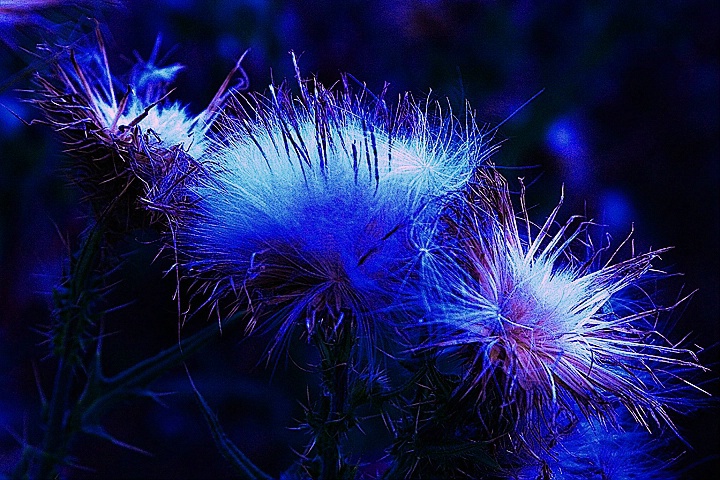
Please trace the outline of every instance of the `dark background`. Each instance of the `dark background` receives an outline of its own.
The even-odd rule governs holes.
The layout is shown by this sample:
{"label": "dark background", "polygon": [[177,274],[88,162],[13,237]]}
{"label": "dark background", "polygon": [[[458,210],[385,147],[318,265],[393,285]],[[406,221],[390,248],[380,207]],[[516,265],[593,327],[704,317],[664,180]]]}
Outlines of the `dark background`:
{"label": "dark background", "polygon": [[[633,226],[636,252],[673,245],[657,265],[669,273],[684,273],[664,283],[659,295],[669,304],[682,292],[698,292],[667,320],[674,325],[668,336],[679,341],[686,333],[702,350],[700,359],[717,372],[719,331],[719,127],[718,2],[703,1],[507,2],[481,1],[214,1],[127,0],[92,11],[102,24],[112,62],[120,73],[133,64],[133,50],[147,58],[159,33],[169,61],[185,64],[173,97],[188,102],[195,113],[203,109],[241,53],[251,49],[243,64],[254,91],[293,76],[289,50],[299,53],[302,72],[331,85],[346,71],[377,92],[389,81],[389,100],[406,90],[423,99],[431,90],[437,98],[448,97],[458,113],[468,98],[480,122],[493,126],[505,121],[495,139],[505,143],[493,158],[510,180],[524,176],[532,217],[541,222],[557,203],[563,183],[566,197],[560,220],[579,213],[606,225],[617,245]],[[32,57],[20,48],[32,49],[35,26],[43,36],[80,34],[69,11],[45,11],[40,18],[24,19],[22,27],[0,16],[0,104],[0,184],[0,427],[0,473],[16,462],[19,447],[13,435],[37,442],[39,397],[34,371],[44,389],[50,389],[54,366],[35,329],[47,323],[52,288],[58,279],[67,250],[62,238],[75,239],[87,222],[79,194],[59,171],[66,160],[48,128],[23,125],[10,111],[29,121],[37,115],[16,90],[29,87]],[[255,367],[266,340],[225,338],[215,349],[190,362],[190,370],[232,439],[261,467],[277,475],[294,460],[290,447],[302,448],[303,435],[290,429],[302,412],[297,399],[304,399],[303,373],[291,365],[280,365],[272,379],[263,365]],[[76,477],[107,477],[110,473],[139,478],[193,478],[229,474],[192,399],[184,372],[178,369],[156,384],[158,390],[176,393],[163,398],[165,407],[143,399],[118,408],[105,419],[109,432],[153,454],[150,458],[98,440],[81,439],[76,446],[77,463],[96,471],[69,470]],[[150,235],[141,232],[123,247],[126,261],[116,275],[122,281],[107,302],[132,304],[108,317],[107,368],[110,373],[173,344],[177,335],[172,279],[162,276],[170,261],[162,258],[149,265],[157,251]],[[677,421],[693,449],[677,460],[685,478],[704,478],[718,469],[718,410],[705,409]],[[542,89],[543,93],[508,120],[512,113]],[[717,381],[702,385],[717,394]],[[80,19],[91,9],[73,8]]]}

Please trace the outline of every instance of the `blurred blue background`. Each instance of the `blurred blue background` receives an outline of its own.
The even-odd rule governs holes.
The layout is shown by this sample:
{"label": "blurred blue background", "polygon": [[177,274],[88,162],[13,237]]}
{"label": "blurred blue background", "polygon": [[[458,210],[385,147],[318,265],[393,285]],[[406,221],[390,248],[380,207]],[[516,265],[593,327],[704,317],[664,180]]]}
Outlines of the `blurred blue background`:
{"label": "blurred blue background", "polygon": [[[669,337],[679,341],[686,333],[703,351],[700,359],[717,372],[720,331],[719,111],[718,1],[497,2],[493,1],[378,0],[336,1],[126,0],[94,10],[77,8],[78,18],[91,14],[101,22],[115,71],[125,71],[134,63],[133,51],[147,58],[159,33],[169,61],[186,65],[172,97],[188,102],[196,113],[207,104],[241,53],[251,48],[243,64],[253,91],[294,76],[289,51],[299,53],[302,72],[330,85],[347,71],[377,93],[389,82],[389,100],[406,90],[423,99],[428,93],[448,99],[459,114],[466,98],[476,111],[478,121],[493,126],[505,121],[495,138],[504,145],[493,158],[516,189],[524,176],[532,218],[540,221],[554,208],[565,185],[562,219],[579,213],[606,225],[616,245],[626,237],[634,223],[636,252],[673,245],[658,266],[670,273],[684,273],[665,284],[661,297],[671,304],[680,292],[699,291],[668,320],[676,324]],[[46,11],[47,22],[17,24],[0,19],[0,180],[0,427],[36,438],[39,403],[34,371],[45,389],[51,386],[52,369],[35,328],[47,323],[50,304],[48,295],[59,276],[66,252],[62,237],[75,238],[87,222],[79,194],[60,171],[67,161],[47,128],[22,124],[37,115],[17,90],[29,88],[31,71],[46,68],[21,49],[31,49],[38,39],[58,35],[77,36],[93,25],[64,12]],[[257,364],[265,339],[226,339],[212,353],[194,359],[189,369],[231,437],[265,470],[277,475],[294,460],[290,447],[302,448],[302,435],[289,429],[302,412],[297,401],[305,396],[301,373],[290,364],[273,375]],[[94,471],[70,470],[73,477],[186,478],[221,476],[229,474],[192,399],[184,372],[179,370],[157,383],[157,389],[178,393],[164,397],[165,407],[146,401],[132,402],[107,416],[107,429],[118,437],[153,453],[151,459],[96,440],[81,439],[76,446],[77,461]],[[116,276],[122,281],[107,302],[134,303],[108,317],[108,371],[115,371],[172,344],[177,337],[172,278],[162,278],[169,259],[152,261],[156,251],[149,233],[138,233],[139,238],[124,245],[126,261]],[[687,478],[703,478],[717,470],[720,432],[717,411],[705,410],[677,421],[695,450],[677,460]],[[0,429],[0,473],[17,459],[18,444]],[[510,118],[512,113],[542,89],[543,93]],[[718,394],[717,382],[704,386]]]}

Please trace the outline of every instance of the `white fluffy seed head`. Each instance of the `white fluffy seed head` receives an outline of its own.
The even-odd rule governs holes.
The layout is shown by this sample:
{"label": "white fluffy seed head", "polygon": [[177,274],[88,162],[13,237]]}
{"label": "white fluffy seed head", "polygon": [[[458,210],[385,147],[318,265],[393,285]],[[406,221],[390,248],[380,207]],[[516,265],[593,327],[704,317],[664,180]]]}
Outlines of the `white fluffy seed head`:
{"label": "white fluffy seed head", "polygon": [[544,432],[556,430],[555,419],[566,412],[579,410],[584,416],[614,425],[617,406],[622,406],[645,428],[654,423],[673,424],[668,412],[688,402],[672,391],[687,369],[701,368],[692,352],[669,343],[655,328],[660,306],[643,307],[622,298],[650,272],[652,261],[663,251],[654,251],[593,269],[593,251],[586,263],[570,252],[584,226],[574,227],[571,220],[554,235],[550,234],[557,208],[533,239],[522,241],[505,182],[498,176],[484,171],[446,216],[447,224],[437,235],[446,248],[439,250],[442,260],[427,265],[444,269],[433,276],[441,281],[429,289],[433,335],[427,344],[461,355],[465,363],[464,383],[461,394],[475,396],[481,410],[484,402],[497,398],[524,442],[539,444]]}
{"label": "white fluffy seed head", "polygon": [[159,46],[159,39],[149,61],[139,59],[128,76],[121,80],[110,71],[102,39],[98,48],[94,47],[69,52],[71,58],[67,65],[63,67],[69,88],[77,90],[86,97],[92,119],[106,135],[117,138],[130,135],[135,127],[146,134],[150,141],[165,148],[179,147],[196,158],[201,155],[206,125],[200,121],[202,117],[189,114],[185,105],[166,100],[172,84],[183,67],[177,63],[162,67],[155,64]]}
{"label": "white fluffy seed head", "polygon": [[280,337],[299,324],[311,329],[316,320],[335,322],[341,316],[354,319],[363,338],[373,337],[378,323],[393,324],[416,292],[404,289],[401,280],[412,255],[408,232],[414,224],[430,214],[426,204],[464,186],[486,153],[479,130],[471,125],[463,138],[453,117],[435,117],[416,105],[409,96],[402,97],[398,109],[391,112],[380,98],[373,103],[346,90],[328,90],[315,81],[311,94],[302,82],[300,97],[294,98],[284,90],[272,88],[268,97],[256,95],[239,96],[218,124],[202,164],[208,173],[192,191],[199,214],[180,228],[178,238],[182,250],[190,253],[187,265],[216,301],[235,297],[237,309],[248,300],[255,323],[266,311],[275,311],[281,325]]}

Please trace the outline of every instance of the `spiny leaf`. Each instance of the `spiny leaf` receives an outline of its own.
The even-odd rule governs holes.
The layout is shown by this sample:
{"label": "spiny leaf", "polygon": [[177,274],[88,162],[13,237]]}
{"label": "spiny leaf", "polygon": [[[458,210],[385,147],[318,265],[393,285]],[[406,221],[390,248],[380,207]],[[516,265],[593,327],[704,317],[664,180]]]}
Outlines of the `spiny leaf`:
{"label": "spiny leaf", "polygon": [[127,443],[123,442],[110,434],[102,427],[98,425],[93,425],[82,428],[84,432],[89,434],[106,440],[117,446],[140,453],[147,456],[153,456],[152,454],[140,448]]}
{"label": "spiny leaf", "polygon": [[270,479],[271,477],[266,474],[253,464],[225,433],[221,426],[217,417],[206,402],[195,385],[186,366],[187,374],[196,399],[206,421],[209,427],[214,441],[221,454],[231,465],[241,478],[250,480],[261,479]]}

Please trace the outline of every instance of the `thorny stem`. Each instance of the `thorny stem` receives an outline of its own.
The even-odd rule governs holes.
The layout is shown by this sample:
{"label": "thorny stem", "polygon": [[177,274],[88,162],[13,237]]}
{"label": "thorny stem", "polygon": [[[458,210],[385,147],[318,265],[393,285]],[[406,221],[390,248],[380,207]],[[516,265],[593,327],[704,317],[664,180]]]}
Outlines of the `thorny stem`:
{"label": "thorny stem", "polygon": [[47,428],[43,444],[42,457],[38,474],[39,478],[48,478],[54,475],[58,464],[65,456],[70,437],[68,430],[67,417],[70,389],[78,359],[82,352],[81,338],[90,324],[82,307],[83,297],[91,288],[90,282],[100,255],[103,230],[102,225],[96,225],[91,230],[81,249],[77,259],[72,261],[67,284],[63,287],[67,289],[67,297],[63,298],[56,292],[56,306],[59,312],[59,321],[63,328],[59,333],[62,343],[56,350],[59,360],[54,382],[52,395],[47,412]]}
{"label": "thorny stem", "polygon": [[[309,414],[310,420],[309,425],[313,432],[313,443],[306,453],[306,459],[312,463],[306,466],[313,472],[312,476],[322,480],[350,477],[352,467],[346,464],[341,452],[341,441],[351,426],[352,418],[351,406],[348,401],[347,394],[351,389],[352,358],[351,354],[354,341],[350,319],[339,318],[333,326],[323,325],[318,327],[314,334],[315,345],[321,357],[320,363],[322,396],[317,405],[315,411]],[[317,452],[314,457],[307,455],[313,451]]]}
{"label": "thorny stem", "polygon": [[[97,421],[103,413],[126,398],[143,394],[143,389],[167,371],[180,364],[192,355],[200,350],[218,337],[218,325],[210,325],[179,344],[168,348],[109,379],[96,374],[91,377],[71,416],[74,421],[63,422],[68,402],[68,386],[72,373],[71,368],[61,374],[60,367],[56,379],[56,386],[52,399],[51,412],[57,412],[59,425],[53,428],[54,424],[50,423],[45,437],[44,452],[39,478],[50,478],[57,465],[62,459],[66,448],[72,437],[82,425]],[[223,328],[228,329],[239,323],[244,314],[239,313],[223,321]],[[15,478],[22,478],[26,476],[23,472],[16,472]],[[71,430],[63,427],[74,426]],[[55,395],[63,395],[63,402],[60,397]],[[52,446],[54,450],[47,450]]]}
{"label": "thorny stem", "polygon": [[[95,225],[81,246],[77,257],[72,259],[66,282],[56,293],[55,300],[60,328],[56,335],[60,338],[60,344],[55,346],[55,351],[59,358],[51,395],[46,410],[46,429],[40,453],[41,460],[37,472],[37,478],[52,478],[56,476],[58,466],[64,462],[74,435],[84,428],[97,426],[102,414],[119,402],[127,398],[150,394],[145,390],[150,383],[200,350],[219,336],[217,324],[208,326],[184,340],[110,378],[102,375],[98,348],[95,365],[86,369],[88,375],[87,382],[79,399],[71,402],[70,394],[83,352],[83,338],[87,336],[87,331],[93,324],[84,306],[87,301],[88,292],[92,290],[92,281],[100,255],[104,231],[101,225]],[[13,473],[12,478],[29,478],[33,464],[31,458],[38,453],[37,449],[27,445]],[[222,325],[225,330],[239,323],[244,314],[240,312],[224,321]],[[247,460],[249,467],[260,471]]]}
{"label": "thorny stem", "polygon": [[49,478],[55,475],[57,465],[63,461],[70,438],[66,431],[67,426],[65,422],[71,381],[73,373],[70,363],[66,358],[61,358],[56,373],[51,401],[48,412],[48,423],[42,450],[42,458],[38,478]]}
{"label": "thorny stem", "polygon": [[[84,420],[95,419],[123,398],[137,394],[142,394],[144,388],[170,369],[178,365],[219,337],[219,331],[217,325],[213,324],[206,327],[192,336],[150,358],[146,359],[111,378],[106,378],[99,374],[95,375],[78,402],[78,409],[82,414]],[[244,316],[244,312],[240,312],[222,322],[223,330],[229,329],[239,323],[240,319]]]}
{"label": "thorny stem", "polygon": [[73,378],[73,373],[71,363],[67,358],[61,358],[56,373],[51,400],[48,411],[48,421],[41,454],[42,459],[39,470],[38,478],[51,478],[55,476],[58,465],[62,464],[66,456],[68,447],[74,433],[68,421],[69,392]]}

